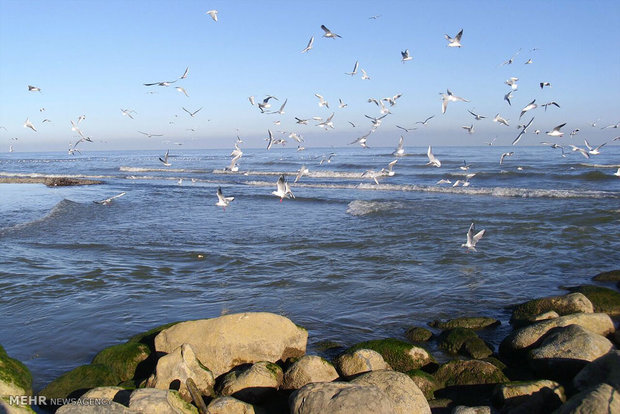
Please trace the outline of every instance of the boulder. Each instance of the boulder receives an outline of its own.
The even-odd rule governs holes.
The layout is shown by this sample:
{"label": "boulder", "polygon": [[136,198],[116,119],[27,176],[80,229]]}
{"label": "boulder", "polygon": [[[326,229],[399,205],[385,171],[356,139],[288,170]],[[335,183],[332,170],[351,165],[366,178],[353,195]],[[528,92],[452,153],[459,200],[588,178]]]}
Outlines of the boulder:
{"label": "boulder", "polygon": [[459,405],[452,410],[451,414],[493,414],[497,412],[491,406],[481,406],[471,407],[467,406]]}
{"label": "boulder", "polygon": [[290,366],[285,372],[282,387],[284,389],[298,389],[309,383],[316,382],[330,382],[336,380],[339,376],[333,365],[324,359],[318,356],[313,356],[307,355],[302,357]]}
{"label": "boulder", "polygon": [[34,410],[28,405],[21,405],[11,404],[10,397],[0,397],[0,413],[5,414],[36,414]]}
{"label": "boulder", "polygon": [[191,344],[199,360],[212,371],[216,378],[220,375],[241,364],[262,361],[274,362],[292,357],[297,357],[305,354],[308,334],[306,330],[296,325],[286,318],[282,316],[270,313],[258,312],[225,315],[217,318],[183,322],[174,325],[161,331],[155,338],[155,349],[159,352],[169,353],[184,343]]}
{"label": "boulder", "polygon": [[447,330],[441,333],[439,337],[439,347],[451,353],[455,354],[459,352],[466,340],[473,338],[478,338],[478,336],[473,329],[466,328],[462,328],[458,327]]}
{"label": "boulder", "polygon": [[551,330],[545,335],[539,345],[530,351],[528,356],[533,369],[548,378],[557,379],[561,381],[571,379],[588,363],[604,355],[614,348],[613,344],[605,337],[594,333],[578,325],[570,325],[565,327],[558,327]]}
{"label": "boulder", "polygon": [[434,399],[434,392],[441,387],[441,384],[436,380],[434,376],[427,373],[421,370],[411,370],[406,373],[409,376],[422,392],[427,400],[431,400]]}
{"label": "boulder", "polygon": [[387,395],[374,385],[366,385],[338,382],[328,383],[311,383],[292,393],[289,400],[290,414],[323,414],[327,413],[334,414],[394,414],[394,407],[392,401]]}
{"label": "boulder", "polygon": [[593,313],[594,309],[592,303],[583,294],[575,293],[564,295],[536,299],[525,302],[514,307],[510,322],[517,325],[522,325],[527,323],[533,316],[553,310],[560,315],[564,315],[578,313]]}
{"label": "boulder", "polygon": [[39,392],[39,395],[45,396],[49,399],[56,398],[76,398],[80,396],[89,389],[104,386],[115,386],[120,382],[120,378],[107,365],[97,364],[90,364],[81,366],[63,374],[51,382]]}
{"label": "boulder", "polygon": [[150,388],[141,388],[133,391],[130,397],[129,408],[143,413],[156,414],[198,414],[197,408],[182,399],[178,392],[171,390],[165,390]]}
{"label": "boulder", "polygon": [[275,394],[282,384],[283,378],[282,369],[277,365],[266,361],[262,361],[249,366],[238,367],[224,376],[221,382],[218,386],[218,393],[222,396],[230,396],[251,404],[260,403],[264,401]]}
{"label": "boulder", "polygon": [[465,355],[475,359],[483,359],[489,357],[493,354],[493,350],[479,337],[469,338],[464,342],[460,352]]}
{"label": "boulder", "polygon": [[97,354],[92,361],[92,364],[100,364],[108,366],[121,382],[133,379],[136,375],[139,365],[148,358],[151,352],[147,345],[135,342],[130,342],[113,346],[106,348]]}
{"label": "boulder", "polygon": [[343,377],[346,377],[369,371],[392,369],[385,361],[380,353],[370,349],[358,349],[352,352],[341,354],[336,361],[336,366],[338,370]]}
{"label": "boulder", "polygon": [[437,380],[447,386],[459,385],[469,385],[494,384],[508,382],[508,378],[503,374],[501,370],[494,365],[488,362],[477,360],[470,360],[464,361],[458,360],[454,360],[441,365],[434,375]]}
{"label": "boulder", "polygon": [[495,405],[502,407],[502,411],[507,412],[515,411],[524,413],[539,414],[544,414],[549,413],[561,406],[566,400],[564,389],[561,385],[556,382],[548,380],[537,380],[533,381],[527,381],[511,382],[504,384],[498,385],[494,391],[493,398]]}
{"label": "boulder", "polygon": [[603,272],[598,274],[592,278],[593,281],[606,282],[616,281],[620,281],[620,270],[613,270],[611,271]]}
{"label": "boulder", "polygon": [[431,412],[429,405],[424,395],[412,379],[408,375],[398,372],[390,370],[384,371],[374,371],[363,374],[351,381],[352,384],[369,385],[373,385],[378,388],[387,395],[392,402],[394,409],[393,414],[399,414],[413,413],[422,414],[430,414]]}
{"label": "boulder", "polygon": [[0,344],[0,397],[8,397],[12,395],[32,395],[32,375],[26,366],[16,359],[9,357],[4,349]]}
{"label": "boulder", "polygon": [[176,389],[185,401],[192,402],[192,397],[186,385],[186,381],[189,377],[193,379],[197,388],[203,396],[214,396],[213,388],[215,384],[215,379],[211,371],[198,360],[190,344],[183,344],[170,353],[162,357],[158,360],[155,373],[147,380],[146,387],[162,389]]}
{"label": "boulder", "polygon": [[550,330],[556,327],[567,326],[573,324],[579,325],[595,333],[605,336],[615,331],[614,325],[611,319],[607,314],[601,313],[579,313],[542,321],[517,330],[513,332],[503,340],[500,346],[500,351],[504,354],[509,354],[516,351],[520,351],[528,348],[535,344],[540,338]]}
{"label": "boulder", "polygon": [[620,413],[620,393],[608,384],[600,384],[595,387],[581,392],[573,396],[554,413],[556,414],[605,414]]}
{"label": "boulder", "polygon": [[612,316],[616,316],[620,315],[620,292],[604,287],[589,285],[577,286],[579,287],[570,288],[570,290],[585,295],[590,300],[594,307],[594,311],[605,313]]}
{"label": "boulder", "polygon": [[429,326],[437,328],[442,330],[458,328],[466,328],[476,330],[497,326],[501,324],[498,320],[488,317],[461,317],[453,319],[444,322],[437,320],[429,323]]}
{"label": "boulder", "polygon": [[121,404],[112,401],[99,405],[92,405],[82,398],[79,399],[84,402],[67,404],[59,408],[56,412],[56,414],[141,414],[143,412],[131,409]]}
{"label": "boulder", "polygon": [[107,387],[99,387],[91,389],[82,395],[80,398],[85,399],[100,399],[113,401],[120,404],[127,406],[129,405],[130,394],[134,391],[131,389],[126,389],[122,387],[118,386],[109,386]]}
{"label": "boulder", "polygon": [[408,340],[412,342],[425,342],[432,338],[432,333],[430,330],[420,327],[411,327],[406,331],[405,335]]}
{"label": "boulder", "polygon": [[528,317],[528,322],[532,323],[535,322],[552,319],[556,318],[560,316],[557,312],[553,311],[549,311],[536,315],[535,315],[529,318]]}
{"label": "boulder", "polygon": [[212,402],[208,405],[206,414],[256,414],[255,408],[251,405],[247,403],[243,402],[232,397],[227,396],[225,397],[219,397],[211,401]]}
{"label": "boulder", "polygon": [[378,352],[389,365],[393,369],[401,372],[405,372],[414,369],[418,369],[422,367],[435,362],[435,360],[427,350],[419,346],[413,345],[407,342],[392,338],[385,339],[366,341],[357,344],[348,349],[345,353],[352,353],[360,349],[370,349]]}
{"label": "boulder", "polygon": [[601,383],[606,383],[620,390],[620,351],[614,350],[594,360],[583,368],[573,379],[573,384],[578,391],[583,391]]}

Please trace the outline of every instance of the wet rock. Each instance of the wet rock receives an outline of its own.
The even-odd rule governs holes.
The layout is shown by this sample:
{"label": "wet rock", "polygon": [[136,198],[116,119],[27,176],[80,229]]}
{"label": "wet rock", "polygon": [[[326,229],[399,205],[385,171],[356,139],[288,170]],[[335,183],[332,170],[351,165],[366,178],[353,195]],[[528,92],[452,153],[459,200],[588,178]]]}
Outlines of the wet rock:
{"label": "wet rock", "polygon": [[556,382],[548,380],[537,380],[533,381],[527,381],[511,382],[497,386],[493,395],[493,399],[496,405],[502,407],[502,411],[507,412],[516,412],[536,414],[544,414],[549,413],[561,406],[566,400],[564,389],[561,385]]}
{"label": "wet rock", "polygon": [[198,360],[190,344],[183,344],[170,353],[163,356],[158,360],[155,373],[148,380],[145,386],[164,390],[173,389],[177,390],[183,399],[188,402],[192,402],[192,397],[186,385],[186,381],[189,377],[193,379],[199,392],[204,396],[214,396],[213,388],[215,383],[214,377],[211,371]]}
{"label": "wet rock", "polygon": [[452,410],[451,414],[493,414],[497,412],[491,406],[481,406],[471,407],[459,405]]}
{"label": "wet rock", "polygon": [[432,335],[433,335],[431,331],[427,329],[420,327],[412,327],[407,330],[405,335],[408,340],[412,342],[425,342],[431,339]]}
{"label": "wet rock", "polygon": [[439,337],[439,347],[451,353],[455,354],[459,352],[466,340],[474,338],[478,338],[477,334],[472,329],[464,328],[455,328],[444,331]]}
{"label": "wet rock", "polygon": [[594,360],[583,368],[573,379],[573,384],[578,391],[583,391],[601,383],[606,383],[620,390],[620,351],[613,350]]}
{"label": "wet rock", "polygon": [[363,374],[351,381],[352,384],[373,385],[389,396],[393,404],[395,414],[404,414],[412,412],[422,414],[430,414],[431,412],[429,405],[424,395],[412,379],[408,375],[398,372],[389,370],[387,371],[374,371]]}
{"label": "wet rock", "polygon": [[620,269],[618,270],[614,270],[600,273],[593,277],[592,280],[595,281],[603,282],[610,281],[620,281]]}
{"label": "wet rock", "polygon": [[130,398],[129,408],[143,413],[156,414],[198,414],[196,407],[188,403],[182,399],[178,392],[170,390],[165,390],[150,388],[141,388],[133,391]]}
{"label": "wet rock", "polygon": [[26,366],[16,359],[9,357],[4,348],[0,345],[0,396],[23,395],[32,395],[32,375]]}
{"label": "wet rock", "polygon": [[470,360],[464,361],[458,360],[454,360],[440,366],[434,375],[437,380],[447,386],[458,385],[469,385],[494,384],[508,382],[508,378],[503,374],[501,370],[494,365],[488,362],[477,360]]}
{"label": "wet rock", "polygon": [[409,376],[422,392],[427,400],[431,400],[434,399],[434,392],[442,386],[435,378],[434,376],[427,373],[421,370],[412,370],[405,373]]}
{"label": "wet rock", "polygon": [[56,398],[75,398],[80,396],[89,389],[104,386],[116,386],[121,380],[108,366],[100,364],[91,364],[80,366],[63,374],[48,384],[39,394],[45,396],[49,399]]}
{"label": "wet rock", "polygon": [[553,311],[548,311],[532,317],[528,319],[528,322],[532,323],[540,321],[552,319],[557,318],[560,316],[557,312]]}
{"label": "wet rock", "polygon": [[522,325],[527,324],[532,317],[548,311],[554,311],[561,315],[565,315],[577,313],[593,313],[594,309],[592,303],[582,294],[576,293],[573,293],[561,296],[555,296],[531,300],[516,306],[513,310],[510,322],[516,325]]}
{"label": "wet rock", "polygon": [[309,383],[316,382],[330,382],[336,380],[339,376],[333,365],[324,359],[318,356],[312,356],[306,355],[295,362],[285,371],[282,387],[284,389],[298,389]]}
{"label": "wet rock", "polygon": [[265,361],[261,361],[250,366],[238,367],[224,376],[222,381],[218,386],[218,394],[225,396],[231,396],[245,402],[253,404],[264,402],[267,399],[275,394],[282,384],[283,378],[282,370],[278,365]]}
{"label": "wet rock", "polygon": [[35,414],[35,412],[30,406],[26,405],[21,405],[11,404],[10,398],[2,396],[0,398],[0,413],[7,414]]}
{"label": "wet rock", "polygon": [[88,185],[101,184],[102,181],[86,179],[77,179],[65,177],[50,177],[44,179],[43,183],[48,187],[67,186]]}
{"label": "wet rock", "polygon": [[[111,401],[101,405],[96,405],[81,403],[73,403],[62,406],[56,412],[56,414],[142,414],[141,411],[134,410],[115,402]],[[82,397],[81,400],[86,401]]]}
{"label": "wet rock", "polygon": [[444,330],[448,329],[461,328],[466,328],[476,330],[492,327],[500,325],[499,321],[493,318],[485,317],[460,317],[443,322],[438,320],[429,323],[429,326]]}
{"label": "wet rock", "polygon": [[493,354],[493,350],[481,339],[478,337],[474,338],[469,338],[464,342],[460,352],[465,355],[475,359],[483,359],[489,357]]}
{"label": "wet rock", "polygon": [[620,393],[608,384],[601,384],[591,389],[583,391],[573,396],[563,405],[556,412],[556,414],[605,414],[620,413]]}
{"label": "wet rock", "polygon": [[338,382],[329,383],[314,383],[308,384],[291,394],[289,401],[290,410],[291,414],[323,414],[327,413],[334,414],[394,414],[394,407],[392,401],[387,395],[374,385],[366,385]]}
{"label": "wet rock", "polygon": [[339,356],[336,361],[336,366],[338,370],[343,377],[346,377],[369,371],[392,369],[385,361],[380,353],[370,349],[358,349],[349,353],[345,353]]}
{"label": "wet rock", "polygon": [[215,399],[208,405],[207,410],[207,414],[253,414],[257,413],[254,406],[229,396],[224,397],[219,397]]}
{"label": "wet rock", "polygon": [[262,361],[274,362],[292,357],[297,357],[305,354],[308,332],[282,316],[270,313],[259,312],[225,315],[217,318],[183,322],[161,331],[155,338],[155,347],[158,352],[168,353],[184,343],[188,343],[192,345],[198,359],[213,372],[216,377],[241,364]]}
{"label": "wet rock", "polygon": [[106,348],[97,354],[92,361],[92,364],[100,364],[108,366],[112,371],[121,381],[125,381],[133,379],[138,371],[139,365],[148,358],[151,352],[147,345],[135,342],[132,342],[113,346]]}
{"label": "wet rock", "polygon": [[393,369],[401,372],[405,372],[414,369],[418,369],[422,367],[435,362],[431,354],[425,349],[397,339],[391,338],[374,340],[359,343],[348,349],[345,353],[352,353],[360,349],[370,349],[378,352],[389,365]]}
{"label": "wet rock", "polygon": [[594,307],[594,311],[605,313],[612,316],[616,316],[620,315],[620,293],[612,289],[604,287],[589,285],[584,285],[578,287],[570,288],[570,290],[585,295],[590,300]]}

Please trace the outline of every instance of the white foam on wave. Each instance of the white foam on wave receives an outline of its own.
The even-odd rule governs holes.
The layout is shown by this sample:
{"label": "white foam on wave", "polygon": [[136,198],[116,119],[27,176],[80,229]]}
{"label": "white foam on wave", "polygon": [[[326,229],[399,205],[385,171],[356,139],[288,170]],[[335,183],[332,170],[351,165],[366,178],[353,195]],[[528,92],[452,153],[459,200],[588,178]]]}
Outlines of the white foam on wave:
{"label": "white foam on wave", "polygon": [[404,204],[399,202],[389,201],[374,201],[354,200],[347,205],[346,213],[355,216],[363,216],[371,214],[403,208]]}
{"label": "white foam on wave", "polygon": [[115,178],[111,176],[101,175],[92,175],[70,174],[54,174],[32,173],[18,173],[4,172],[0,172],[0,176],[4,177],[19,178],[69,178],[94,179]]}
{"label": "white foam on wave", "polygon": [[185,173],[189,173],[204,172],[206,171],[192,170],[184,169],[162,168],[151,168],[137,167],[121,166],[118,171],[127,172],[168,172]]}
{"label": "white foam on wave", "polygon": [[593,164],[581,163],[578,165],[582,166],[596,168],[620,168],[620,164]]}
{"label": "white foam on wave", "polygon": [[[346,172],[323,170],[312,170],[305,174],[304,177],[317,178],[330,178],[353,179],[360,179],[363,173],[359,172]],[[289,176],[297,176],[298,171],[241,171],[234,172],[226,170],[220,169],[218,170],[213,170],[213,174],[232,174],[248,176],[278,176],[282,175]]]}

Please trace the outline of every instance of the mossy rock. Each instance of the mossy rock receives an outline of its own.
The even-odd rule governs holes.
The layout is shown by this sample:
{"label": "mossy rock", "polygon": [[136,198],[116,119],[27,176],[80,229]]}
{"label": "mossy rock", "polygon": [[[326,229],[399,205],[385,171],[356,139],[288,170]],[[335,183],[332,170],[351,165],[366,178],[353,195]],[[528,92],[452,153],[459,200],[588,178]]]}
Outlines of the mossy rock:
{"label": "mossy rock", "polygon": [[153,351],[155,350],[154,343],[154,338],[163,330],[179,323],[183,321],[178,321],[159,326],[145,332],[135,335],[128,340],[128,343],[136,342],[141,343],[146,345]]}
{"label": "mossy rock", "polygon": [[362,349],[369,349],[378,352],[383,358],[395,371],[406,372],[411,370],[420,368],[431,363],[435,363],[435,360],[427,350],[421,347],[413,345],[407,342],[393,338],[366,341],[357,344],[349,348],[344,352],[351,354],[357,350]]}
{"label": "mossy rock", "polygon": [[497,326],[501,324],[498,320],[488,317],[460,317],[458,318],[452,319],[444,322],[437,320],[429,323],[429,326],[444,330],[448,329],[461,328],[467,328],[476,330],[481,329],[493,327]]}
{"label": "mossy rock", "polygon": [[620,293],[612,289],[604,287],[589,285],[584,285],[568,289],[572,292],[576,292],[581,293],[587,297],[592,303],[596,312],[606,313],[611,316],[616,316],[620,315]]}
{"label": "mossy rock", "polygon": [[32,375],[27,367],[22,363],[16,359],[9,357],[4,348],[0,344],[0,389],[8,394],[32,395]]}
{"label": "mossy rock", "polygon": [[318,352],[325,352],[331,350],[344,348],[341,344],[334,341],[326,340],[322,341],[320,341],[315,344],[314,345]]}
{"label": "mossy rock", "polygon": [[406,331],[405,335],[408,340],[412,342],[425,342],[429,340],[433,335],[431,331],[427,329],[419,327],[411,327]]}
{"label": "mossy rock", "polygon": [[555,311],[560,316],[577,313],[593,313],[593,304],[585,295],[577,293],[572,293],[561,296],[554,296],[535,299],[514,306],[510,322],[518,326],[530,323],[536,316],[551,311]]}
{"label": "mossy rock", "polygon": [[446,386],[453,386],[472,385],[504,383],[510,381],[498,367],[488,362],[477,360],[468,360],[466,361],[454,360],[440,366],[433,376]]}
{"label": "mossy rock", "polygon": [[0,396],[0,413],[15,414],[37,414],[30,406],[26,405],[21,405],[11,404],[10,397],[6,396]]}
{"label": "mossy rock", "polygon": [[120,378],[120,381],[125,381],[133,379],[135,377],[142,378],[146,376],[146,373],[137,372],[140,364],[148,358],[151,352],[148,346],[142,343],[136,342],[126,342],[128,343],[113,346],[106,348],[97,354],[92,361],[92,364],[101,364],[110,367],[114,374]]}
{"label": "mossy rock", "polygon": [[478,337],[474,330],[467,328],[455,328],[442,332],[439,338],[439,347],[451,353],[455,354],[459,352],[466,341]]}
{"label": "mossy rock", "polygon": [[493,354],[493,351],[481,338],[478,337],[474,338],[470,338],[465,341],[461,349],[461,353],[472,358],[477,359],[481,359],[489,357]]}
{"label": "mossy rock", "polygon": [[121,382],[119,377],[115,375],[111,368],[105,365],[99,364],[90,364],[81,366],[63,374],[48,384],[39,394],[45,396],[49,399],[54,398],[69,398],[78,397],[88,390],[93,388],[107,386],[115,386]]}
{"label": "mossy rock", "polygon": [[504,371],[507,367],[507,365],[505,363],[498,359],[494,357],[486,357],[481,359],[482,360],[486,362],[488,362],[492,364],[498,368],[502,371]]}
{"label": "mossy rock", "polygon": [[423,393],[426,399],[429,400],[434,399],[434,392],[438,389],[442,388],[442,384],[432,375],[425,372],[421,370],[411,370],[404,373],[409,376]]}
{"label": "mossy rock", "polygon": [[594,281],[604,282],[611,281],[620,281],[620,270],[613,270],[611,271],[603,272],[598,274],[591,279]]}

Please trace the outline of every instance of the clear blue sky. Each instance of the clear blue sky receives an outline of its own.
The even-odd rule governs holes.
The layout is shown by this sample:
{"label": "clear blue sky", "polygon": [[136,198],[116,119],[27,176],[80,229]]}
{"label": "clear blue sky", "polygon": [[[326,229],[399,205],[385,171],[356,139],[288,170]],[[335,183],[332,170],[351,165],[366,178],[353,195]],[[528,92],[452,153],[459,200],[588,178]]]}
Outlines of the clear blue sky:
{"label": "clear blue sky", "polygon": [[[333,1],[54,1],[0,0],[0,126],[0,149],[12,143],[17,151],[48,150],[65,151],[76,138],[69,121],[86,114],[79,127],[94,140],[85,149],[169,148],[166,140],[183,143],[184,148],[231,148],[237,128],[247,147],[263,147],[267,129],[297,132],[305,137],[307,146],[343,146],[370,130],[370,121],[363,115],[380,116],[379,109],[366,100],[404,94],[368,141],[370,146],[394,146],[402,133],[395,125],[410,127],[429,116],[436,115],[427,126],[406,134],[406,145],[482,145],[496,136],[498,145],[509,145],[517,134],[520,110],[534,98],[538,104],[556,100],[562,108],[536,109],[522,117],[523,123],[536,116],[531,130],[540,129],[543,135],[527,134],[519,145],[532,145],[549,138],[543,133],[566,121],[564,142],[583,144],[584,136],[596,144],[620,135],[620,129],[591,128],[590,123],[598,119],[598,127],[620,122],[620,55],[616,40],[620,37],[620,4],[616,1],[425,1]],[[263,115],[247,101],[251,94],[259,101],[268,94],[278,97],[272,110],[288,99],[284,115]],[[335,129],[326,131],[315,126],[296,125],[293,117],[329,116],[333,112]],[[450,103],[446,115],[441,115],[441,93],[448,88],[471,103]],[[190,75],[169,87],[144,87],[143,83],[177,79],[188,66]],[[512,76],[520,78],[510,107],[503,98],[510,88],[503,82]],[[454,35],[463,28],[462,48],[448,48],[443,34]],[[372,79],[346,76],[357,59]],[[335,40],[322,37],[321,23],[343,37]],[[510,121],[510,128],[490,121],[497,112]],[[318,107],[317,92],[330,102],[330,109]],[[400,50],[408,49],[414,59],[402,64]],[[220,11],[217,23],[204,13],[212,8]],[[299,53],[314,35],[314,48],[306,54]],[[135,110],[134,121],[121,114],[121,108]],[[476,122],[467,109],[490,117]],[[193,119],[180,108],[192,110],[204,107]],[[474,123],[475,133],[470,135],[460,127]],[[22,127],[28,117],[39,132]],[[136,131],[165,135],[148,139]],[[501,66],[520,49],[513,64]],[[569,132],[578,127],[581,134],[569,139]],[[41,87],[41,92],[28,92],[27,85]],[[541,81],[551,82],[552,88],[538,88]],[[174,86],[186,88],[189,98],[176,90]],[[338,97],[349,105],[338,109]]]}

